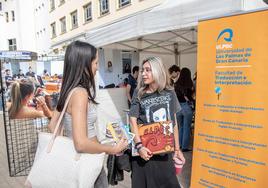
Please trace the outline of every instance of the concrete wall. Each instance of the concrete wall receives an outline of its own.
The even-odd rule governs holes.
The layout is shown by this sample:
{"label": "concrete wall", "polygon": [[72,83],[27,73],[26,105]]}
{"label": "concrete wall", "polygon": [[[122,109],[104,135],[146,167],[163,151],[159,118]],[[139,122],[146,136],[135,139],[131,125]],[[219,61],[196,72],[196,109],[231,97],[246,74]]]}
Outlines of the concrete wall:
{"label": "concrete wall", "polygon": [[36,47],[36,51],[38,54],[39,55],[43,55],[48,53],[49,52],[50,44],[50,36],[49,15],[49,5],[48,0],[34,0],[34,15],[35,29]]}
{"label": "concrete wall", "polygon": [[18,31],[17,29],[18,34],[17,36],[18,46],[18,50],[32,51],[35,52],[36,50],[35,34],[34,15],[34,9],[33,0],[25,0],[21,1],[13,1],[16,2],[16,9],[15,13],[16,17],[16,21],[18,25]]}

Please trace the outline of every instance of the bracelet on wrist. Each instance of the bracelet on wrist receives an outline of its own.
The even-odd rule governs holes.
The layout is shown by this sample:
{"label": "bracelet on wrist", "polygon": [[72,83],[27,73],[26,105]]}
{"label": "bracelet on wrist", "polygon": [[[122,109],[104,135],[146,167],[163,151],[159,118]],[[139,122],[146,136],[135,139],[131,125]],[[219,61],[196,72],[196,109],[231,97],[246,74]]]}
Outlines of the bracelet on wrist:
{"label": "bracelet on wrist", "polygon": [[142,142],[138,142],[135,144],[135,148],[138,149],[139,146],[142,145]]}
{"label": "bracelet on wrist", "polygon": [[142,146],[137,148],[137,152],[138,152],[144,147]]}

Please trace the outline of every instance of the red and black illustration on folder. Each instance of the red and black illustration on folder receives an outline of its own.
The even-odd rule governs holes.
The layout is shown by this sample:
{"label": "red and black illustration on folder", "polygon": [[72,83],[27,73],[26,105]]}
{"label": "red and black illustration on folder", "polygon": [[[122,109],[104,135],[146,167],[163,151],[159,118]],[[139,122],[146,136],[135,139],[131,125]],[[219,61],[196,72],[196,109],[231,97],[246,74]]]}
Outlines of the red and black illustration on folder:
{"label": "red and black illustration on folder", "polygon": [[139,133],[141,140],[142,144],[147,148],[154,154],[166,153],[175,151],[174,150],[174,135],[173,126],[171,121],[165,121],[161,122],[157,122],[145,125],[139,125]]}

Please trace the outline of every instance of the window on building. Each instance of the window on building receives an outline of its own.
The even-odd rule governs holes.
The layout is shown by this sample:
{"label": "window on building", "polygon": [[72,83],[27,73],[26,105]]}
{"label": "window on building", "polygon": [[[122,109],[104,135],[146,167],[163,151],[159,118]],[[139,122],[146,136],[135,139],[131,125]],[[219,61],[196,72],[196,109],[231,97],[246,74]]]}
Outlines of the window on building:
{"label": "window on building", "polygon": [[119,7],[122,7],[127,5],[131,3],[131,0],[119,0]]}
{"label": "window on building", "polygon": [[2,11],[2,2],[0,2],[0,11]]}
{"label": "window on building", "polygon": [[16,39],[8,39],[8,43],[9,51],[16,51],[17,50]]}
{"label": "window on building", "polygon": [[60,5],[64,4],[65,2],[65,0],[60,0]]}
{"label": "window on building", "polygon": [[109,12],[109,0],[100,0],[100,15],[103,15]]}
{"label": "window on building", "polygon": [[55,0],[50,0],[50,11],[54,10],[55,8]]}
{"label": "window on building", "polygon": [[78,19],[77,10],[71,13],[71,17],[72,29],[76,28],[77,26],[78,28]]}
{"label": "window on building", "polygon": [[12,19],[12,21],[15,21],[15,12],[13,11],[11,11]]}
{"label": "window on building", "polygon": [[55,22],[51,24],[51,28],[52,38],[56,37],[56,23]]}
{"label": "window on building", "polygon": [[8,12],[5,12],[6,20],[6,22],[9,22],[9,17]]}
{"label": "window on building", "polygon": [[85,22],[87,22],[91,20],[92,18],[92,6],[90,2],[89,4],[85,5],[84,8],[84,18]]}
{"label": "window on building", "polygon": [[61,27],[61,33],[65,33],[66,31],[66,17],[64,17],[60,19]]}

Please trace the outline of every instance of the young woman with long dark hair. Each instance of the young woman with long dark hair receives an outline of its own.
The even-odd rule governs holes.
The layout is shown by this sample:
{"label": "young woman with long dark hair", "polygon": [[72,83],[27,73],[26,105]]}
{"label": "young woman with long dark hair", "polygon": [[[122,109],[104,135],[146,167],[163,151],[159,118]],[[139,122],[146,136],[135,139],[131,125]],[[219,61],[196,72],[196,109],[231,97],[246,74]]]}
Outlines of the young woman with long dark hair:
{"label": "young woman with long dark hair", "polygon": [[[94,77],[98,68],[98,56],[97,49],[93,46],[87,43],[79,41],[72,42],[67,48],[64,61],[63,80],[56,112],[54,114],[49,127],[52,132],[61,111],[62,111],[67,98],[71,90],[75,89],[71,97],[63,119],[64,126],[67,136],[73,139],[75,148],[80,153],[88,153],[92,154],[105,152],[109,154],[115,154],[120,152],[127,147],[127,141],[123,139],[115,146],[101,144],[98,139],[96,130],[97,112],[97,108],[98,104],[95,99],[96,95],[96,90]],[[103,169],[94,186],[104,188],[108,187],[107,178]]]}

